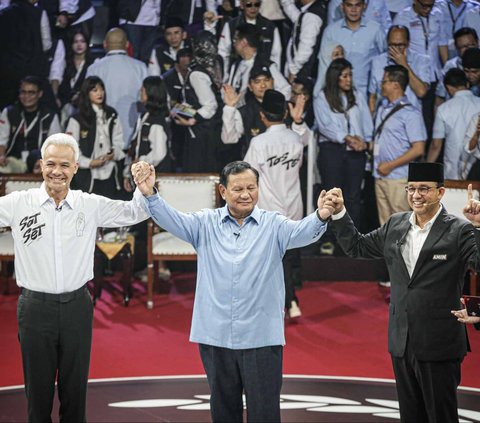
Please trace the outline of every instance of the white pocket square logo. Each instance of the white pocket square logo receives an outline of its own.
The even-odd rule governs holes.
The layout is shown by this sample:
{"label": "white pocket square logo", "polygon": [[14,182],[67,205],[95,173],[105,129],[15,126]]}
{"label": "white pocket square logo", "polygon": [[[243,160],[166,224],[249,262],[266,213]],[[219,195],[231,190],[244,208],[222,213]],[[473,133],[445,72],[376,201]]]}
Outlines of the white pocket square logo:
{"label": "white pocket square logo", "polygon": [[436,254],[433,256],[433,260],[447,260],[447,254]]}

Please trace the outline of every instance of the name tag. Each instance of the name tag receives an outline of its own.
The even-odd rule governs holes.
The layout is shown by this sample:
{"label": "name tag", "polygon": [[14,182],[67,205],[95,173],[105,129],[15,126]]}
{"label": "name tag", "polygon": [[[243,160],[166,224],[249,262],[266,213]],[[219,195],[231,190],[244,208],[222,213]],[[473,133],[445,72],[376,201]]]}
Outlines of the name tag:
{"label": "name tag", "polygon": [[436,254],[433,256],[433,260],[447,260],[447,254]]}

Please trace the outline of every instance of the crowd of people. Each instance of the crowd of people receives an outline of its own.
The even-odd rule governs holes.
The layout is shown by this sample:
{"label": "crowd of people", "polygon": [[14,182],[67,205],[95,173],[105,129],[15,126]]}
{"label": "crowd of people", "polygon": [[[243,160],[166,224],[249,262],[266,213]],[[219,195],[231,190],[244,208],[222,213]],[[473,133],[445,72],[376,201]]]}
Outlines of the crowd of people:
{"label": "crowd of people", "polygon": [[[191,340],[200,344],[200,352],[212,391],[213,420],[242,420],[242,388],[252,393],[247,405],[252,420],[279,421],[283,332],[283,274],[286,285],[285,305],[291,318],[302,314],[293,288],[299,260],[298,249],[322,238],[329,245],[336,239],[349,255],[385,258],[396,287],[392,292],[390,349],[396,376],[403,421],[437,421],[439,415],[457,420],[455,392],[466,347],[464,329],[451,317],[451,309],[461,322],[469,319],[459,308],[460,286],[457,279],[468,263],[479,268],[475,235],[464,221],[450,219],[450,226],[465,237],[443,240],[447,253],[462,252],[446,271],[453,275],[438,300],[451,299],[437,312],[452,318],[437,330],[452,333],[452,343],[439,343],[429,332],[432,325],[412,325],[408,336],[403,330],[412,310],[399,283],[418,278],[417,261],[429,232],[440,234],[435,218],[446,213],[439,205],[444,192],[444,179],[480,179],[480,5],[471,0],[189,0],[132,0],[104,1],[110,13],[102,54],[90,48],[96,12],[90,0],[0,0],[0,173],[43,172],[48,198],[36,191],[21,196],[24,213],[35,213],[29,196],[40,196],[56,223],[65,204],[77,236],[89,247],[97,226],[138,223],[150,215],[164,227],[194,245],[199,252],[198,285]],[[26,264],[29,252],[19,248],[20,309],[30,310],[28,317],[18,314],[24,366],[35,368],[50,356],[46,348],[38,355],[35,349],[40,340],[23,331],[40,312],[35,305],[38,298],[57,304],[51,308],[52,317],[65,298],[73,311],[90,305],[84,284],[90,275],[81,273],[68,286],[45,288]],[[186,216],[169,207],[154,191],[155,172],[220,172],[220,191],[227,207]],[[50,415],[52,390],[57,368],[70,369],[76,365],[50,362],[45,375],[26,372],[30,417]],[[322,191],[316,204],[318,212],[305,215],[305,181],[302,176],[306,148],[316,149],[316,179]],[[82,380],[80,409],[67,411],[73,420],[85,419],[84,399],[91,338],[91,309],[81,329],[83,356],[76,377]],[[223,273],[232,286],[224,291],[233,298],[232,312],[226,318],[222,291],[210,283]],[[439,254],[421,272],[427,293],[437,278],[434,269],[448,254]],[[469,196],[465,216],[478,227],[480,205]],[[4,224],[13,223],[19,214],[9,206],[16,194],[5,199]],[[63,264],[57,260],[43,269],[49,281],[56,280]],[[428,379],[433,387],[446,385],[444,391],[417,384],[412,372]],[[86,226],[85,216],[96,209],[95,225]],[[251,311],[270,317],[253,325]],[[244,251],[245,271],[239,272],[238,251]],[[364,238],[354,228],[377,228]],[[202,241],[205,236],[225,241],[220,246]],[[59,371],[59,384],[68,385],[72,379]],[[92,259],[87,249],[72,264]],[[253,295],[259,304],[240,306]],[[238,390],[228,393],[233,374]],[[427,300],[414,294],[422,311]],[[49,239],[45,239],[33,251],[38,255]],[[399,227],[413,229],[402,239]],[[78,200],[86,210],[75,216]],[[217,313],[207,322],[201,317],[208,312]],[[432,362],[444,365],[432,372]],[[422,333],[427,341],[417,342]]]}

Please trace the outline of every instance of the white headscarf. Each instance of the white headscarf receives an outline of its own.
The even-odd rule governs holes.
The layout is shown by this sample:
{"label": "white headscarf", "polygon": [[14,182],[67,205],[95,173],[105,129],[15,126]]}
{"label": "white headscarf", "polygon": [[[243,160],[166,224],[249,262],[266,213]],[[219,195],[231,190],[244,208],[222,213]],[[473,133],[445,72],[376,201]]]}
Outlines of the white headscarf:
{"label": "white headscarf", "polygon": [[319,61],[317,78],[315,84],[313,92],[314,97],[318,96],[320,92],[325,86],[325,76],[328,68],[333,59],[332,60],[332,55],[335,49],[339,46],[342,46],[336,41],[327,41],[322,47],[319,52],[318,57]]}

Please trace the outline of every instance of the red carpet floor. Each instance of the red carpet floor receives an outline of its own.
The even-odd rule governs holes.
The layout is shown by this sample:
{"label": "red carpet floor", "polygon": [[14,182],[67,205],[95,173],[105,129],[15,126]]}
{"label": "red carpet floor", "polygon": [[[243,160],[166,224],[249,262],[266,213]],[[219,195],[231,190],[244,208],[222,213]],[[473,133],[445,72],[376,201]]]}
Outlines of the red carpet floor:
{"label": "red carpet floor", "polygon": [[[308,282],[299,293],[303,315],[297,322],[286,322],[287,345],[285,349],[284,373],[291,374],[353,376],[379,378],[393,378],[389,356],[387,352],[387,319],[388,307],[384,300],[384,292],[374,282]],[[203,370],[198,355],[197,346],[188,342],[188,336],[193,303],[192,278],[177,278],[175,288],[168,294],[156,294],[154,310],[146,310],[145,286],[139,283],[135,284],[135,296],[128,307],[123,306],[121,293],[114,286],[105,288],[95,310],[94,335],[90,375],[91,379],[116,377],[202,374]],[[16,332],[16,294],[6,296],[0,295],[0,325],[1,329],[0,360],[0,386],[6,386],[23,384],[20,353]],[[473,352],[464,360],[462,385],[480,388],[480,333],[468,328]]]}

